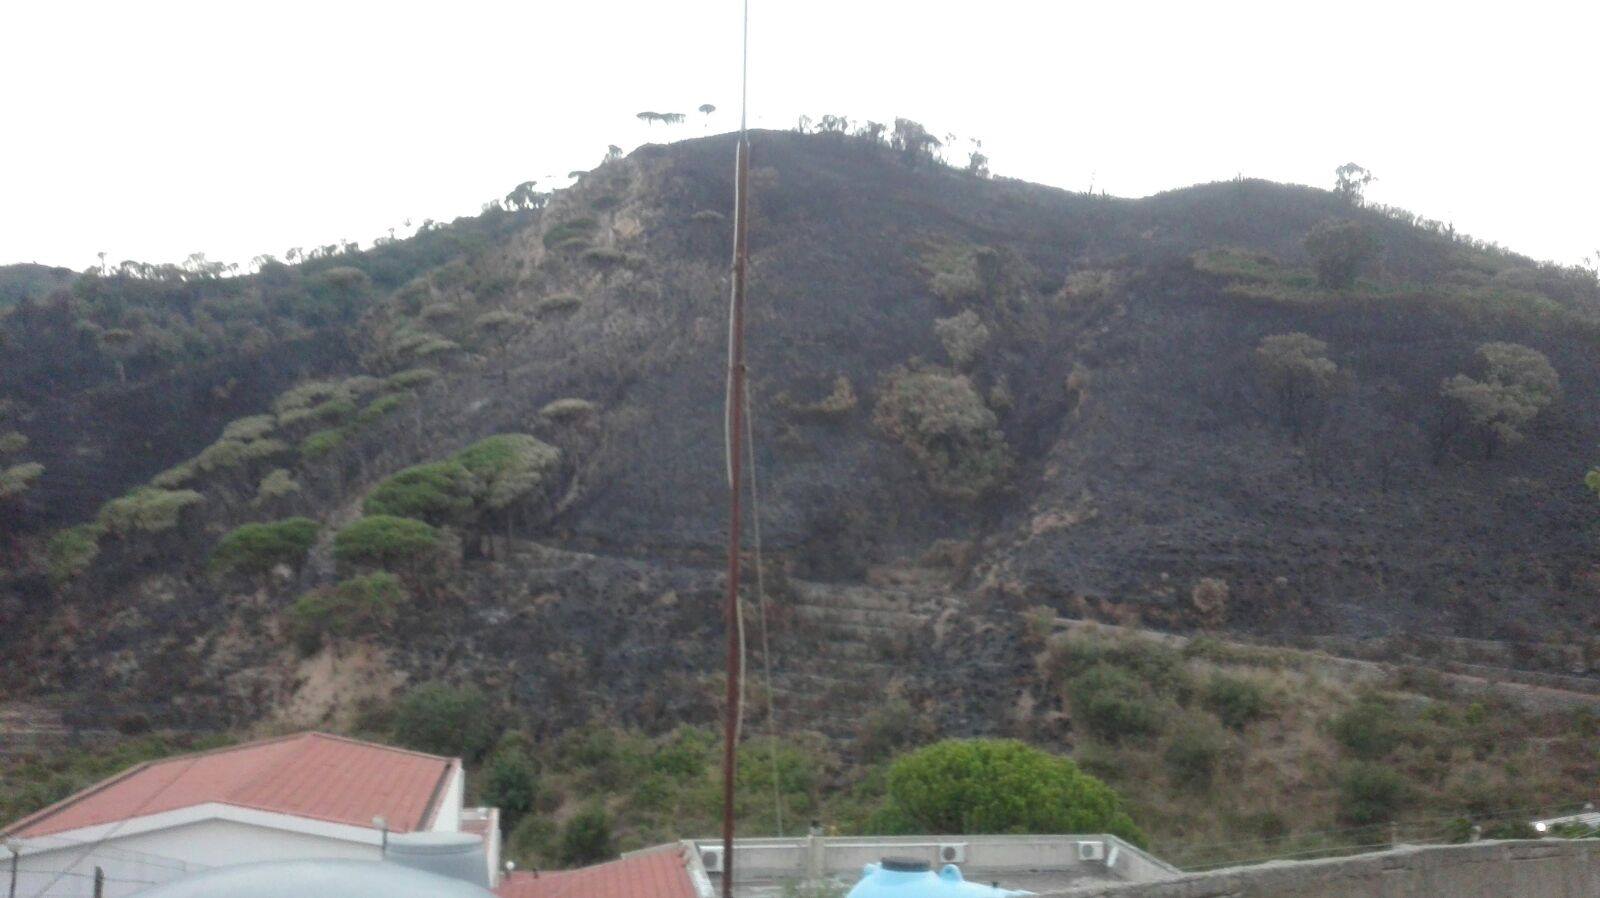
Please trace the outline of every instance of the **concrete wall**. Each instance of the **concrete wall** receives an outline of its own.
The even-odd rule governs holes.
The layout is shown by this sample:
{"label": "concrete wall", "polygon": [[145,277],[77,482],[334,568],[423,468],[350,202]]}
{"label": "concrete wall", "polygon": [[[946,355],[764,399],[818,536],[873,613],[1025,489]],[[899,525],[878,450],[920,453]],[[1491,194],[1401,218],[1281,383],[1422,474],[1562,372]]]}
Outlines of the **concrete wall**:
{"label": "concrete wall", "polygon": [[[1005,882],[1020,875],[1063,874],[1058,879],[1074,877],[1113,877],[1128,881],[1164,880],[1180,872],[1118,837],[1107,834],[1072,835],[982,835],[759,838],[739,839],[735,845],[735,878],[740,882],[769,879],[855,879],[866,865],[890,856],[926,860],[935,871],[947,862],[942,849],[952,848],[961,856],[958,865],[968,879]],[[700,849],[720,847],[720,840],[707,840],[687,844],[694,859]],[[700,864],[691,859],[691,876]],[[1080,847],[1091,849],[1085,858]],[[1032,885],[1020,885],[1016,888],[1037,888]]]}
{"label": "concrete wall", "polygon": [[1600,896],[1600,840],[1540,840],[1408,848],[1347,858],[1297,862],[1281,862],[1195,874],[1185,874],[1161,882],[1097,884],[1054,894],[1076,898],[1581,898]]}
{"label": "concrete wall", "polygon": [[460,832],[461,814],[464,798],[464,770],[457,761],[452,764],[451,773],[430,830],[437,832]]}

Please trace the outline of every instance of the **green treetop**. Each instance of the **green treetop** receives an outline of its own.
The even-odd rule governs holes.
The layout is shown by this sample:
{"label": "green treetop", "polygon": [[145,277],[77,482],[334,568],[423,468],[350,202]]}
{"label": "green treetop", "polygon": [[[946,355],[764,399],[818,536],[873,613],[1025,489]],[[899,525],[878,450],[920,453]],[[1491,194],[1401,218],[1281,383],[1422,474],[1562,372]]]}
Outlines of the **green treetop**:
{"label": "green treetop", "polygon": [[1142,844],[1143,835],[1122,808],[1120,798],[1107,785],[1080,770],[1069,758],[1053,755],[1016,740],[966,739],[937,742],[897,759],[888,774],[888,818],[910,832],[937,834],[1111,833]]}

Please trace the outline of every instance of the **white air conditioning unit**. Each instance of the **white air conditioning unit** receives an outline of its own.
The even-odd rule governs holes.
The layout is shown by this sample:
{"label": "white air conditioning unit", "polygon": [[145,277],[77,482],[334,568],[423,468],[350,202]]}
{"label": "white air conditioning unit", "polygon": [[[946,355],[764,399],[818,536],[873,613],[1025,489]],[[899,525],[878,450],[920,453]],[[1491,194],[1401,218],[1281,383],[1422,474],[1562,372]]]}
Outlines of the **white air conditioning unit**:
{"label": "white air conditioning unit", "polygon": [[1105,857],[1105,843],[1097,841],[1083,841],[1077,843],[1079,861],[1102,861]]}
{"label": "white air conditioning unit", "polygon": [[706,873],[721,873],[724,869],[724,849],[720,846],[708,847],[699,849],[701,861]]}
{"label": "white air conditioning unit", "polygon": [[937,847],[939,863],[944,864],[966,864],[968,843],[940,843]]}

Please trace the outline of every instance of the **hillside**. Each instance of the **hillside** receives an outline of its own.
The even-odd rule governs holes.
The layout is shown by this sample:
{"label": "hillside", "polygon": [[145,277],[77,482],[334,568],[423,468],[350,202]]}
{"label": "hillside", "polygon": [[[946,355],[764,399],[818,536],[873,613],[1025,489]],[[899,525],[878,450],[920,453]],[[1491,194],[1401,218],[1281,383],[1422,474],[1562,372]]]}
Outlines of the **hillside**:
{"label": "hillside", "polygon": [[[1408,652],[1444,657],[1472,638],[1499,665],[1591,673],[1600,509],[1581,483],[1600,447],[1600,296],[1591,277],[1547,267],[1312,189],[1241,180],[1126,201],[966,175],[855,137],[760,132],[756,137],[751,340],[753,410],[779,687],[798,724],[844,734],[873,677],[892,677],[950,733],[996,730],[1027,666],[1017,611],[1040,605],[1071,616],[1185,631],[1201,627],[1285,640],[1411,636]],[[332,247],[307,260],[230,278],[205,264],[86,273],[49,296],[22,295],[0,322],[5,431],[26,438],[4,464],[42,465],[0,504],[8,566],[0,596],[6,691],[68,706],[83,725],[213,727],[262,720],[347,720],[409,679],[474,681],[527,712],[534,731],[553,732],[598,715],[654,730],[714,714],[722,476],[720,400],[731,140],[723,136],[647,148],[600,166],[568,190],[357,253]],[[1561,387],[1513,436],[1466,424],[1439,384],[1456,374],[1488,380],[1481,345],[1519,343],[1547,357]],[[1348,288],[1318,288],[1302,242],[1325,219],[1358,221],[1377,244],[1376,261]],[[1320,340],[1335,370],[1289,410],[1257,353],[1265,338],[1295,332]],[[304,517],[305,544],[290,531],[246,531],[219,566],[212,554],[236,527]],[[366,505],[423,525],[395,525],[335,541]]]}
{"label": "hillside", "polygon": [[28,263],[7,265],[0,265],[0,308],[13,305],[25,299],[41,298],[72,283],[76,274],[68,269]]}

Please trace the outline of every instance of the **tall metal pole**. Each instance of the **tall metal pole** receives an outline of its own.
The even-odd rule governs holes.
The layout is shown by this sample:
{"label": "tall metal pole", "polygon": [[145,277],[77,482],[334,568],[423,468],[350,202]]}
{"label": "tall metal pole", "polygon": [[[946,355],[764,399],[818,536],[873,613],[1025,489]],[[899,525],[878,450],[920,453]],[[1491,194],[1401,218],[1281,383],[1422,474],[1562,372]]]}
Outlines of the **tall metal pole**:
{"label": "tall metal pole", "polygon": [[736,158],[734,237],[730,307],[725,427],[729,489],[729,520],[725,610],[726,646],[726,674],[723,767],[723,844],[722,897],[732,898],[734,877],[734,798],[742,674],[742,638],[739,603],[743,456],[745,371],[744,354],[744,318],[747,263],[748,156],[749,149],[747,125],[748,0],[745,0],[741,82],[741,122]]}
{"label": "tall metal pole", "polygon": [[733,875],[734,800],[742,656],[739,608],[744,412],[745,371],[744,354],[744,313],[747,260],[746,224],[748,169],[748,141],[741,135],[737,153],[735,237],[730,314],[730,347],[728,367],[727,411],[730,493],[725,623],[727,638],[723,773],[723,897],[731,898]]}

